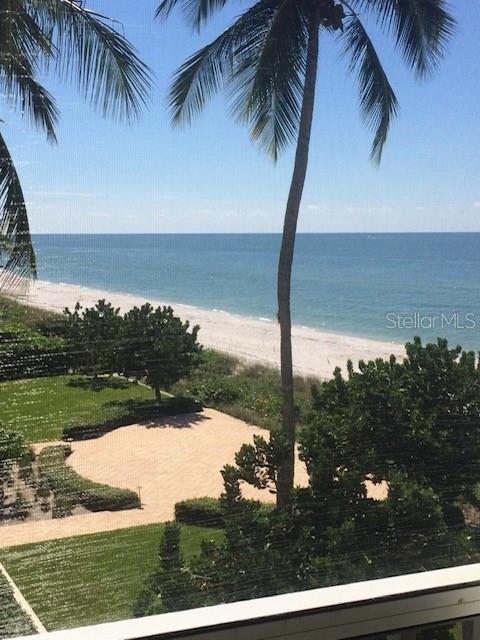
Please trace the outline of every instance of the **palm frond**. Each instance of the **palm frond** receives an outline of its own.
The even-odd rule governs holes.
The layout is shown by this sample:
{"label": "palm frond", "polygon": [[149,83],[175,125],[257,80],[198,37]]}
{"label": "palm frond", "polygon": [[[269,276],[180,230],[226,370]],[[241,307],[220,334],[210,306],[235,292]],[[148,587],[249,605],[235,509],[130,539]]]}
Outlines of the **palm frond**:
{"label": "palm frond", "polygon": [[27,61],[19,54],[16,58],[11,60],[9,65],[0,69],[0,86],[7,101],[20,108],[22,115],[28,117],[38,128],[46,133],[48,140],[56,142],[55,128],[59,117],[59,113],[52,95],[34,78],[34,72]]}
{"label": "palm frond", "polygon": [[169,105],[175,124],[189,124],[195,116],[199,114],[209,99],[213,97],[229,80],[232,76],[236,52],[248,36],[253,37],[264,29],[266,23],[273,13],[279,0],[262,0],[243,14],[217,38],[188,58],[175,74],[169,93]]}
{"label": "palm frond", "polygon": [[4,138],[0,135],[0,260],[1,264],[0,275],[0,290],[12,291],[16,289],[28,278],[36,277],[36,262],[29,225],[25,200],[17,172]]}
{"label": "palm frond", "polygon": [[456,23],[449,11],[447,2],[443,0],[356,0],[355,4],[369,12],[373,12],[382,27],[389,33],[393,33],[398,47],[402,50],[403,56],[407,65],[415,70],[416,74],[421,77],[430,75],[436,68],[443,57],[449,40],[455,31]]}
{"label": "palm frond", "polygon": [[35,15],[44,32],[50,33],[55,49],[54,55],[59,75],[76,83],[83,94],[92,105],[99,108],[106,115],[130,121],[138,118],[142,109],[145,105],[152,79],[152,74],[148,67],[140,60],[132,46],[125,37],[103,19],[72,0],[31,0],[32,11]]}
{"label": "palm frond", "polygon": [[22,3],[12,0],[10,11],[4,15],[0,21],[0,84],[5,98],[15,107],[19,106],[22,114],[31,119],[34,124],[44,131],[50,140],[55,141],[55,128],[58,118],[58,113],[53,98],[43,86],[35,80],[37,73],[37,61],[39,54],[48,57],[52,55],[52,48],[48,38],[35,21],[24,9]]}
{"label": "palm frond", "polygon": [[252,139],[275,161],[283,150],[296,138],[300,118],[308,36],[308,20],[306,4],[297,0],[280,0],[262,29],[247,32],[244,40],[235,52],[235,61],[229,90],[234,99],[233,104],[233,111],[238,120],[249,125]]}
{"label": "palm frond", "polygon": [[155,13],[155,18],[166,19],[174,9],[179,8],[186,20],[194,29],[199,30],[205,22],[207,22],[216,12],[220,10],[226,5],[228,0],[162,0]]}
{"label": "palm frond", "polygon": [[343,53],[350,58],[349,70],[357,74],[359,89],[361,111],[368,125],[375,133],[371,153],[371,157],[376,163],[380,162],[392,118],[396,115],[398,108],[398,102],[374,46],[358,16],[353,14],[348,16],[344,22],[344,28],[341,38],[343,42]]}
{"label": "palm frond", "polygon": [[191,56],[175,74],[169,96],[169,104],[175,123],[188,124],[204,107],[207,101],[222,89],[226,89],[234,114],[239,121],[249,126],[252,138],[276,161],[280,152],[294,139],[298,129],[302,96],[307,34],[304,2],[292,0],[261,0],[237,18],[233,25],[212,42]]}

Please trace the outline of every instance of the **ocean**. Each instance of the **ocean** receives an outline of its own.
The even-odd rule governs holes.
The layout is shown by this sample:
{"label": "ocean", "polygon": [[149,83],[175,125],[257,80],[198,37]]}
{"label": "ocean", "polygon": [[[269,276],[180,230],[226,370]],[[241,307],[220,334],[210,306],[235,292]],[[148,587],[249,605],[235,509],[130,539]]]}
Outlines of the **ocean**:
{"label": "ocean", "polygon": [[[417,334],[429,342],[440,336],[448,338],[450,343],[474,350],[480,350],[480,233],[414,233],[410,234],[298,234],[292,288],[292,317],[295,324],[337,333],[405,343]],[[276,319],[276,266],[281,238],[279,234],[203,234],[153,235],[34,235],[39,279],[92,287],[217,310],[258,318],[268,322]]]}

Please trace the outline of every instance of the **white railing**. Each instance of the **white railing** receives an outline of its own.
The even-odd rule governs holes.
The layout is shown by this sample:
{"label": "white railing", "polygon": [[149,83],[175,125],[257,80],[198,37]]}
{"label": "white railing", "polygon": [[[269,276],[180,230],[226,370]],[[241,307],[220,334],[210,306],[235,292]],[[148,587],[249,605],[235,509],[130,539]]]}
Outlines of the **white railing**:
{"label": "white railing", "polygon": [[415,628],[426,626],[437,626],[453,621],[461,621],[463,640],[480,640],[480,563],[464,566],[294,593],[143,618],[37,635],[36,640],[134,640],[181,638],[185,640],[338,640],[385,633],[389,639],[415,639]]}

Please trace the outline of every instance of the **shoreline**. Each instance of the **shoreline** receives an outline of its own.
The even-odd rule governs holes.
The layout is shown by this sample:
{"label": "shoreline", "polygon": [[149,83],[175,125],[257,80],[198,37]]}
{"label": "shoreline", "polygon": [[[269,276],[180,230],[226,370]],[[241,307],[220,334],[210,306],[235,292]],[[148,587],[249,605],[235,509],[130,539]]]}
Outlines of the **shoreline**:
{"label": "shoreline", "polygon": [[[279,328],[277,323],[270,320],[238,315],[219,310],[208,310],[195,306],[115,292],[63,283],[55,283],[39,280],[30,285],[29,292],[20,299],[23,303],[39,308],[60,312],[66,307],[73,308],[78,301],[84,307],[91,307],[100,299],[105,299],[125,312],[134,306],[139,306],[148,301],[154,306],[171,305],[177,315],[192,325],[200,325],[199,340],[205,347],[225,352],[248,362],[279,368]],[[360,359],[371,360],[379,357],[388,358],[392,353],[401,358],[405,353],[403,344],[398,343],[333,333],[294,325],[292,331],[294,369],[297,374],[325,379],[331,378],[335,367],[339,366],[345,372],[347,359],[351,359],[356,367]]]}

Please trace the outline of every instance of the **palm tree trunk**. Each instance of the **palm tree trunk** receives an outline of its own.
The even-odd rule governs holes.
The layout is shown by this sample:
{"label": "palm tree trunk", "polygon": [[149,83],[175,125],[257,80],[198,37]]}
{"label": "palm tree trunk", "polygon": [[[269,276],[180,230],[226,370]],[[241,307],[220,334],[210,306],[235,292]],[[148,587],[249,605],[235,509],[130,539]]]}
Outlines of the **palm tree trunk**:
{"label": "palm tree trunk", "polygon": [[277,506],[284,507],[288,504],[294,480],[295,422],[291,330],[290,292],[291,286],[291,278],[297,223],[308,163],[308,157],[313,115],[318,61],[319,33],[319,20],[312,17],[309,32],[305,80],[302,107],[293,174],[285,213],[282,242],[279,258],[277,289],[278,311],[281,339],[280,357],[281,361],[282,409],[282,432],[286,442],[286,451],[278,468],[277,483]]}

